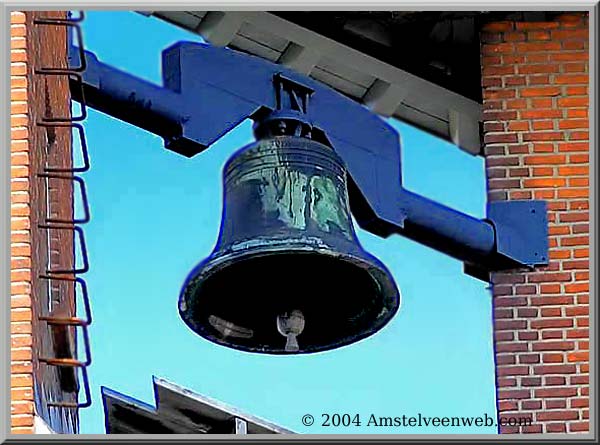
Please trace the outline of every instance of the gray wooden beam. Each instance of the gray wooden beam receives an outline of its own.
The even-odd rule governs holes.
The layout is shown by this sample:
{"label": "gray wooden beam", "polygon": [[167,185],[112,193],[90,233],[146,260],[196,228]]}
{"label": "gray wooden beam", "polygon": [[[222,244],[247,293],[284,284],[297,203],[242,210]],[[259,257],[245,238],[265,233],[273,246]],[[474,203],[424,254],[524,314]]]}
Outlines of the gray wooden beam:
{"label": "gray wooden beam", "polygon": [[234,430],[235,434],[248,434],[247,426],[247,422],[244,420],[240,418],[236,417],[234,420]]}
{"label": "gray wooden beam", "polygon": [[481,135],[479,125],[479,121],[470,116],[450,108],[448,116],[449,134],[452,142],[466,151],[474,155],[478,155],[481,154]]}
{"label": "gray wooden beam", "polygon": [[216,46],[226,46],[231,42],[240,28],[244,20],[245,13],[230,11],[232,12],[213,11],[208,13],[200,22],[195,31],[212,44]]}
{"label": "gray wooden beam", "polygon": [[321,56],[317,51],[304,46],[299,45],[293,42],[291,42],[282,54],[277,62],[286,66],[302,74],[309,75],[317,64]]}
{"label": "gray wooden beam", "polygon": [[396,111],[398,107],[406,96],[407,92],[411,85],[396,85],[377,79],[369,89],[363,98],[363,103],[369,107],[374,112],[383,116],[388,117],[392,116]]}

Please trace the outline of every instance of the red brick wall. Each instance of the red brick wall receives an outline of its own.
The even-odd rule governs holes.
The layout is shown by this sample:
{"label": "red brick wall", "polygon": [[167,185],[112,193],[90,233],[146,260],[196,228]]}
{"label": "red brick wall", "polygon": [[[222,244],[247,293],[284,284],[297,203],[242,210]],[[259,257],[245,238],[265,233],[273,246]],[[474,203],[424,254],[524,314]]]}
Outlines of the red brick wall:
{"label": "red brick wall", "polygon": [[[69,129],[44,127],[38,124],[47,116],[68,116],[70,112],[70,99],[67,78],[54,76],[49,77],[36,74],[35,69],[44,66],[58,67],[66,65],[66,32],[64,27],[33,25],[34,17],[49,16],[64,17],[64,12],[11,12],[11,427],[13,433],[34,433],[34,414],[43,419],[57,432],[74,432],[77,427],[77,413],[74,409],[48,408],[48,401],[73,401],[76,394],[65,392],[59,381],[59,369],[40,362],[39,357],[54,357],[56,350],[56,335],[52,328],[38,318],[49,314],[51,296],[48,281],[40,278],[48,267],[70,268],[73,262],[72,234],[68,231],[59,235],[40,228],[48,217],[70,219],[73,211],[72,183],[60,179],[47,181],[37,175],[47,166],[69,167],[71,163],[71,137]],[[64,315],[72,315],[74,308],[74,293],[72,284],[64,284],[52,294],[61,296],[52,307],[53,311],[60,308]],[[71,331],[71,344],[76,337]]]}
{"label": "red brick wall", "polygon": [[487,24],[482,31],[482,79],[484,103],[484,136],[489,200],[523,199],[543,199],[548,201],[550,266],[531,271],[521,270],[495,274],[493,278],[495,348],[498,408],[502,416],[527,416],[533,420],[530,426],[501,426],[501,433],[587,432],[589,428],[589,221],[588,20],[586,14],[567,14],[549,22],[500,22]]}
{"label": "red brick wall", "polygon": [[33,425],[33,403],[32,350],[31,272],[31,226],[30,209],[29,154],[30,146],[28,141],[27,64],[25,14],[14,11],[11,15],[11,425],[13,433],[31,433]]}

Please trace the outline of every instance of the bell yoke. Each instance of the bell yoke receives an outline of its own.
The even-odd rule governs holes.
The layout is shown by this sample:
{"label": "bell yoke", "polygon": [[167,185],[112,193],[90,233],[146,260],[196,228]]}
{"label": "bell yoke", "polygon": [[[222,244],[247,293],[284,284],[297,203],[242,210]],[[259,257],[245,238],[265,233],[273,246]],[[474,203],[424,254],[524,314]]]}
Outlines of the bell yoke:
{"label": "bell yoke", "polygon": [[191,271],[182,288],[178,306],[182,318],[194,332],[215,343],[245,351],[274,354],[314,353],[344,346],[374,334],[390,321],[400,306],[400,293],[388,268],[361,247],[352,224],[352,215],[362,228],[383,237],[399,233],[464,262],[466,273],[488,280],[490,272],[548,264],[546,205],[544,201],[512,201],[489,203],[485,220],[474,218],[402,188],[399,136],[391,126],[363,106],[312,79],[277,64],[228,49],[197,43],[179,42],[163,52],[163,87],[155,85],[102,63],[93,54],[71,47],[71,64],[84,63],[83,89],[73,88],[73,97],[95,108],[164,137],[166,147],[188,157],[201,152],[246,118],[253,118],[256,141],[236,152],[224,166],[224,201],[220,231],[214,252]]}

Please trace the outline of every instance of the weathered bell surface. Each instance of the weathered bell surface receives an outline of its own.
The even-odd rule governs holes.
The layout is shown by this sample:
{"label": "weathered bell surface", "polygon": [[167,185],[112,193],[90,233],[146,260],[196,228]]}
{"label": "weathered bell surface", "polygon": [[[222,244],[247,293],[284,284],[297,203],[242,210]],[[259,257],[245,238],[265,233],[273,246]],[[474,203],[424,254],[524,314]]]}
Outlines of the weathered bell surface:
{"label": "weathered bell surface", "polygon": [[312,140],[289,136],[278,136],[261,140],[238,151],[226,164],[224,172],[224,205],[218,242],[212,254],[190,273],[180,294],[179,309],[183,320],[198,334],[216,343],[240,350],[262,353],[281,354],[311,353],[335,348],[358,341],[378,331],[392,318],[399,306],[399,293],[391,274],[381,262],[363,250],[357,239],[349,212],[346,172],[339,157],[328,147]]}

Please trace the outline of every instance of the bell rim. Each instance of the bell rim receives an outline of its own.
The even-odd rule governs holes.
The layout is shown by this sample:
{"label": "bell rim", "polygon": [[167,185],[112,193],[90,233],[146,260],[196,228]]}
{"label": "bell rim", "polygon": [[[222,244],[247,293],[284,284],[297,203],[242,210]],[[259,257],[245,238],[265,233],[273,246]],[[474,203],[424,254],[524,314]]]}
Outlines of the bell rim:
{"label": "bell rim", "polygon": [[[380,260],[366,252],[363,253],[364,257],[350,254],[345,257],[340,257],[339,253],[332,250],[322,249],[316,250],[301,246],[290,248],[288,244],[287,248],[275,248],[271,250],[256,252],[239,251],[223,255],[212,255],[197,265],[188,275],[182,287],[178,302],[178,310],[181,318],[192,331],[203,338],[213,343],[243,352],[271,355],[302,355],[323,352],[351,345],[372,336],[387,326],[398,312],[402,304],[402,296],[391,272]],[[187,308],[182,309],[182,303],[189,304],[186,297],[189,292],[190,284],[196,281],[203,281],[242,257],[252,258],[290,254],[290,253],[320,255],[337,258],[343,261],[366,270],[374,283],[381,287],[380,294],[387,297],[381,297],[384,315],[376,318],[370,329],[363,330],[352,337],[346,337],[342,340],[325,345],[303,349],[299,351],[269,350],[259,347],[254,347],[237,344],[212,334],[210,330],[194,322],[190,312]],[[379,271],[378,278],[373,275],[372,271]],[[382,284],[391,292],[387,294]],[[385,305],[387,301],[391,305]],[[210,263],[210,267],[206,267]]]}

